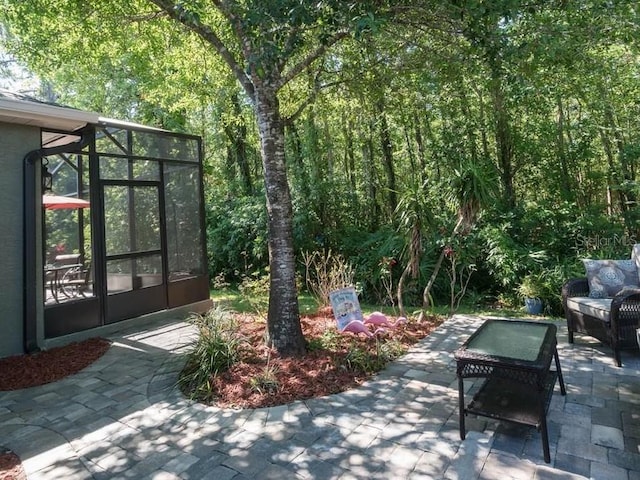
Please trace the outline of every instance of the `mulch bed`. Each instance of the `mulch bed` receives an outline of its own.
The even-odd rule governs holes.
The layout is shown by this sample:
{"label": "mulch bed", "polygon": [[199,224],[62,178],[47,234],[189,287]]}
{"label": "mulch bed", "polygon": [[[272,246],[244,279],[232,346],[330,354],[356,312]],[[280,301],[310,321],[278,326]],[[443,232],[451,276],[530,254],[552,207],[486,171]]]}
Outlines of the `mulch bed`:
{"label": "mulch bed", "polygon": [[[260,408],[286,404],[296,400],[302,400],[341,392],[356,387],[372,375],[346,368],[344,358],[354,346],[370,353],[375,353],[378,340],[382,342],[393,340],[407,348],[424,338],[442,322],[442,318],[428,317],[421,322],[413,320],[389,330],[378,339],[359,336],[349,333],[337,334],[335,321],[330,307],[321,309],[315,314],[302,317],[301,322],[303,333],[308,342],[318,338],[330,331],[336,332],[335,348],[310,351],[303,357],[281,358],[275,351],[268,349],[264,342],[266,324],[246,316],[239,317],[241,329],[251,349],[243,351],[242,361],[234,365],[227,371],[211,379],[216,398],[207,402],[221,407],[244,408]],[[256,379],[263,375],[266,369],[273,373],[275,380],[274,388],[257,391],[254,384]]]}
{"label": "mulch bed", "polygon": [[93,338],[84,341],[32,354],[12,356],[0,359],[0,391],[16,390],[45,384],[59,380],[67,376],[78,372],[92,363],[103,355],[108,350],[110,343],[107,339]]}
{"label": "mulch bed", "polygon": [[0,447],[0,480],[27,480],[26,474],[17,455],[9,450]]}
{"label": "mulch bed", "polygon": [[[28,355],[18,355],[0,359],[0,391],[15,390],[37,386],[53,382],[78,372],[91,364],[105,353],[109,349],[110,343],[107,339],[94,338],[87,340]],[[0,447],[0,480],[26,480],[26,474],[19,458],[16,454],[6,448]]]}

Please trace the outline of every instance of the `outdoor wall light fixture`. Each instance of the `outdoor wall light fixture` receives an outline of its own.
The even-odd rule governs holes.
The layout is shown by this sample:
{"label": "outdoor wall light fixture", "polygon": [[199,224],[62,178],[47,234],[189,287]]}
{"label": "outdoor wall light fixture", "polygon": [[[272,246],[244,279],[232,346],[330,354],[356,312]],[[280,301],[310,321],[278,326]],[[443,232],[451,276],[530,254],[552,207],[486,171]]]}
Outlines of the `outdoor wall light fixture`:
{"label": "outdoor wall light fixture", "polygon": [[44,159],[42,163],[41,174],[42,189],[43,193],[48,191],[52,191],[53,175],[49,172],[48,167],[48,160]]}

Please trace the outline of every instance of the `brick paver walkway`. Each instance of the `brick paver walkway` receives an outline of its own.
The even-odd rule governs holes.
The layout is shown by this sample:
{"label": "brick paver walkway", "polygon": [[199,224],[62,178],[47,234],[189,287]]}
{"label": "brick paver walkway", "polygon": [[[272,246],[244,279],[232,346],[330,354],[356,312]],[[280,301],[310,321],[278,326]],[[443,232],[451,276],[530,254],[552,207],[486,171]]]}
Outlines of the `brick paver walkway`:
{"label": "brick paver walkway", "polygon": [[408,354],[362,386],[349,392],[271,408],[240,411],[208,407],[185,400],[174,386],[183,361],[183,353],[194,332],[183,322],[168,323],[139,332],[125,332],[113,337],[114,344],[103,358],[78,374],[52,384],[14,392],[0,392],[0,443],[16,452],[23,461],[29,479],[218,479],[414,479],[505,480],[546,479],[569,480],[587,478],[599,479],[640,480],[640,354],[632,351],[623,355],[624,368],[615,368],[610,351],[581,336],[573,346],[566,344],[566,328],[559,324],[559,351],[568,394],[562,398],[557,385],[549,413],[551,464],[544,464],[538,431],[470,417],[466,440],[461,443],[458,429],[457,384],[452,353],[481,323],[482,318],[456,315],[416,346]]}

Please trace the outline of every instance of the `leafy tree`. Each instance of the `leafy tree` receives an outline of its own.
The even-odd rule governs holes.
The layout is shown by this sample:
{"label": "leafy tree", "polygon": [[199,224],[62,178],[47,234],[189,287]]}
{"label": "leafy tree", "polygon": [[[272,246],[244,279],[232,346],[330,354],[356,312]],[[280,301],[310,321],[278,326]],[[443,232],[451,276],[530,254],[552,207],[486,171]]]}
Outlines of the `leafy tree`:
{"label": "leafy tree", "polygon": [[[444,301],[450,288],[439,268],[455,266],[442,252],[452,237],[458,268],[465,257],[477,259],[477,270],[467,286],[493,294],[510,293],[526,274],[553,273],[554,282],[576,265],[579,254],[614,255],[626,249],[622,244],[604,247],[598,238],[638,238],[640,138],[638,92],[638,33],[640,13],[633,2],[584,0],[571,1],[477,0],[432,2],[320,1],[182,1],[80,2],[69,0],[3,0],[0,14],[14,37],[9,50],[61,90],[61,102],[142,122],[202,133],[207,147],[206,173],[212,277],[225,272],[232,280],[249,268],[262,270],[271,254],[271,264],[284,266],[287,274],[275,272],[271,292],[287,303],[273,306],[270,316],[285,312],[272,328],[297,322],[292,284],[293,250],[331,249],[353,262],[364,299],[387,302],[390,282],[399,298],[419,306],[426,282],[429,300]],[[483,211],[468,236],[462,219]],[[267,224],[279,225],[268,241],[263,231]],[[260,195],[267,195],[269,210],[261,206]],[[281,349],[299,351],[301,342]],[[346,41],[354,32],[360,41]],[[276,223],[285,216],[292,222]],[[374,29],[377,35],[360,35]]]}
{"label": "leafy tree", "polygon": [[[178,1],[164,0],[150,0],[159,10],[150,10],[140,1],[125,6],[117,2],[87,2],[80,5],[70,0],[56,0],[52,6],[37,2],[26,4],[15,2],[9,16],[13,22],[24,25],[30,22],[17,18],[24,13],[32,19],[49,11],[47,17],[51,23],[69,15],[92,18],[93,23],[83,21],[84,34],[78,40],[84,44],[81,50],[94,58],[120,61],[111,66],[120,85],[119,91],[128,91],[129,79],[145,76],[144,72],[131,72],[131,68],[142,68],[150,63],[135,58],[150,55],[162,57],[164,47],[162,33],[166,33],[183,45],[190,43],[192,34],[221,57],[238,81],[251,104],[257,121],[268,212],[270,271],[270,291],[268,321],[269,342],[283,354],[299,354],[305,352],[305,344],[300,325],[295,280],[295,264],[292,221],[293,213],[285,163],[284,119],[281,111],[279,93],[302,73],[313,68],[332,46],[348,36],[357,28],[366,29],[371,22],[367,2],[346,2],[334,0],[311,4],[294,0],[284,1],[251,1],[217,0],[210,2],[195,0]],[[110,47],[106,41],[105,30],[111,28],[126,36],[133,34],[132,29],[123,29],[118,22],[151,23],[145,28],[158,31],[147,36],[143,35],[132,42],[127,56],[100,56],[99,52]],[[178,32],[166,22],[167,17],[185,28]],[[109,14],[104,18],[94,15],[94,9]],[[66,35],[62,42],[72,41],[74,35]],[[63,48],[57,60],[65,61]]]}

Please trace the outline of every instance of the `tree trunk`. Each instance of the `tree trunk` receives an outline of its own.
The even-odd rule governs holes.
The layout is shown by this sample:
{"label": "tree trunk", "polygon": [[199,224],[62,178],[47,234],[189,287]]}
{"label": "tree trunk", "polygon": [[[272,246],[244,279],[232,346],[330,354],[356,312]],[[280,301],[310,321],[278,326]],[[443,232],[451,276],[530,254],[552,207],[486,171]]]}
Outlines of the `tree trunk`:
{"label": "tree trunk", "polygon": [[369,226],[372,231],[378,227],[379,221],[380,209],[377,200],[376,194],[374,161],[375,161],[373,142],[373,132],[374,128],[370,121],[368,134],[363,145],[363,159],[364,177],[368,199]]}
{"label": "tree trunk", "polygon": [[355,166],[355,158],[353,140],[352,132],[354,129],[351,120],[347,120],[343,115],[342,128],[345,144],[345,172],[352,189],[355,191],[356,187]]}
{"label": "tree trunk", "polygon": [[461,104],[461,108],[465,121],[464,123],[470,152],[473,163],[477,163],[478,159],[476,140],[476,136],[473,124],[473,116],[471,111],[466,93],[466,89],[462,75],[457,80],[456,84]]}
{"label": "tree trunk", "polygon": [[431,276],[428,282],[423,291],[423,299],[422,308],[418,320],[421,321],[423,320],[425,312],[429,307],[430,303],[430,293],[434,283],[436,279],[442,264],[444,258],[445,252],[444,248],[443,248],[435,265]]}
{"label": "tree trunk", "polygon": [[264,87],[255,91],[255,108],[261,143],[261,155],[263,163],[268,216],[270,283],[269,305],[267,323],[268,343],[282,355],[289,356],[302,355],[306,352],[305,341],[300,324],[295,273],[295,260],[293,244],[292,215],[292,203],[286,174],[283,124],[279,112],[277,93]]}
{"label": "tree trunk", "polygon": [[[225,122],[223,128],[231,144],[227,148],[227,169],[233,182],[235,178],[236,167],[238,170],[245,195],[251,195],[253,191],[253,186],[247,154],[247,147],[246,143],[247,129],[244,122],[235,126]],[[237,94],[234,94],[231,99],[233,106],[234,115],[240,119],[241,114],[241,108]]]}
{"label": "tree trunk", "polygon": [[482,93],[479,89],[475,89],[478,98],[479,114],[479,120],[481,139],[483,157],[486,159],[490,158],[488,141],[485,117],[485,108],[484,99]]}
{"label": "tree trunk", "polygon": [[411,236],[408,247],[408,255],[407,264],[400,277],[397,288],[397,299],[400,315],[406,317],[406,313],[404,308],[403,297],[404,284],[408,275],[415,279],[418,277],[420,260],[422,249],[421,223],[419,217],[413,225],[411,229]]}
{"label": "tree trunk", "polygon": [[412,178],[415,184],[415,176],[417,172],[416,161],[416,157],[414,151],[411,137],[410,132],[412,130],[412,126],[410,120],[407,116],[403,114],[402,117],[402,129],[404,134],[407,152],[408,157],[410,166],[410,171]]}
{"label": "tree trunk", "polygon": [[512,138],[508,112],[505,103],[504,93],[502,84],[501,69],[498,64],[499,60],[495,59],[490,59],[489,64],[490,64],[491,76],[490,85],[496,125],[496,140],[498,151],[498,163],[500,167],[500,172],[505,202],[508,207],[515,208],[515,195],[513,185],[513,166],[512,162],[513,152]]}
{"label": "tree trunk", "polygon": [[625,141],[617,122],[613,107],[609,101],[605,92],[601,92],[604,102],[604,116],[605,126],[612,132],[617,150],[617,157],[619,160],[619,175],[617,188],[620,199],[620,206],[627,231],[630,236],[635,236],[637,232],[636,222],[628,206],[637,204],[637,197],[634,192],[628,185],[635,182],[635,176],[632,165],[627,161],[625,153]]}
{"label": "tree trunk", "polygon": [[305,148],[304,153],[310,161],[310,169],[311,173],[310,186],[313,202],[308,205],[314,210],[322,225],[326,225],[330,222],[329,215],[329,204],[327,192],[327,178],[331,178],[330,167],[327,157],[322,150],[320,143],[320,137],[322,133],[319,129],[316,119],[315,111],[312,105],[308,107],[303,135]]}
{"label": "tree trunk", "polygon": [[[235,135],[233,139],[233,146],[237,164],[240,172],[243,186],[246,194],[250,196],[253,192],[253,187],[247,154],[247,147],[246,143],[247,129],[243,120],[235,130]],[[241,108],[237,93],[232,98],[234,113],[239,119],[241,115]]]}
{"label": "tree trunk", "polygon": [[[430,292],[434,284],[442,264],[445,254],[446,245],[440,253],[439,257],[435,265],[431,276],[423,292],[423,303],[421,312],[419,316],[420,322],[423,318],[426,310],[430,304]],[[455,238],[464,222],[464,218],[460,216],[449,239],[449,244]]]}
{"label": "tree trunk", "polygon": [[567,163],[566,148],[564,143],[565,129],[565,125],[564,110],[561,96],[557,95],[557,102],[558,115],[557,126],[557,152],[561,168],[561,182],[560,184],[562,188],[561,194],[565,200],[571,200],[573,196],[572,194],[571,183],[569,176],[569,171]]}
{"label": "tree trunk", "polygon": [[414,112],[413,120],[415,139],[417,146],[419,163],[420,167],[420,180],[421,184],[424,184],[426,180],[426,153],[424,144],[418,115]]}
{"label": "tree trunk", "polygon": [[[602,126],[599,130],[604,151],[608,162],[607,179],[607,205],[608,215],[612,216],[614,212],[613,188],[616,182],[616,173],[614,158],[610,141]],[[624,208],[624,202],[619,194],[618,199],[620,203],[621,212]]]}
{"label": "tree trunk", "polygon": [[377,109],[380,116],[380,138],[383,157],[383,162],[384,168],[387,178],[388,199],[390,212],[394,212],[397,206],[397,191],[392,149],[391,138],[385,112],[384,103],[381,101],[377,101]]}
{"label": "tree trunk", "polygon": [[298,181],[294,182],[301,194],[302,198],[307,199],[311,197],[309,174],[304,162],[302,142],[297,128],[295,122],[290,122],[287,127],[289,134],[285,137],[290,140],[290,150],[292,158],[293,170],[296,173],[294,179]]}
{"label": "tree trunk", "polygon": [[399,313],[400,316],[406,317],[406,312],[404,306],[403,297],[404,285],[405,281],[411,270],[410,260],[405,267],[399,279],[396,293]]}

